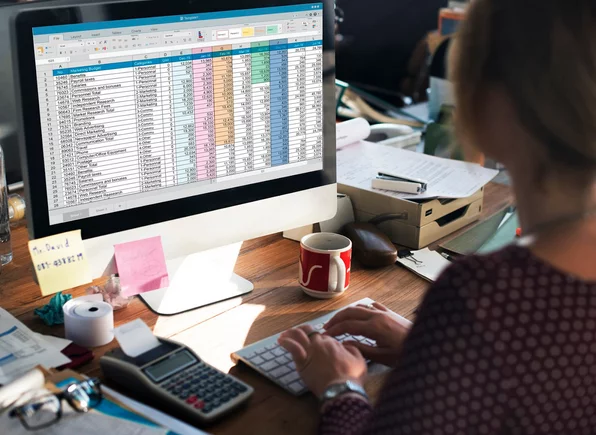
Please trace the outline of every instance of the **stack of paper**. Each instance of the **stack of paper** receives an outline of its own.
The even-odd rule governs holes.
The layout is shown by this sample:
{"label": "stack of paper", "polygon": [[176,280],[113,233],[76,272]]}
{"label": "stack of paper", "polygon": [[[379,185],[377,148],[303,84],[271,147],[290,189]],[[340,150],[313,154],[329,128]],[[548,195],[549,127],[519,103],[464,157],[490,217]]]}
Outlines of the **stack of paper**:
{"label": "stack of paper", "polygon": [[[337,179],[338,183],[401,199],[462,198],[471,196],[497,175],[498,171],[485,168],[477,164],[441,158],[387,146],[361,141],[342,148],[337,153]],[[406,178],[423,179],[428,185],[426,192],[419,194],[409,194],[371,188],[371,183],[380,171]]]}
{"label": "stack of paper", "polygon": [[0,308],[0,384],[5,384],[29,371],[38,365],[48,368],[59,367],[72,361],[61,353],[59,349],[52,345],[39,335],[32,331],[4,309]]}

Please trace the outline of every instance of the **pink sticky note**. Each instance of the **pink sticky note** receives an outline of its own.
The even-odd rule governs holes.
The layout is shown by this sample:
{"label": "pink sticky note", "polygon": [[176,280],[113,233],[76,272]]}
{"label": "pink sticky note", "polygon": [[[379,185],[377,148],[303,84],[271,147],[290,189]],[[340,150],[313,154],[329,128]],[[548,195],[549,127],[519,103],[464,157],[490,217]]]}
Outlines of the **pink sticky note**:
{"label": "pink sticky note", "polygon": [[161,237],[156,237],[115,245],[115,258],[122,290],[123,296],[132,296],[138,294],[163,288],[169,286],[169,278],[166,265],[165,258],[161,241]]}

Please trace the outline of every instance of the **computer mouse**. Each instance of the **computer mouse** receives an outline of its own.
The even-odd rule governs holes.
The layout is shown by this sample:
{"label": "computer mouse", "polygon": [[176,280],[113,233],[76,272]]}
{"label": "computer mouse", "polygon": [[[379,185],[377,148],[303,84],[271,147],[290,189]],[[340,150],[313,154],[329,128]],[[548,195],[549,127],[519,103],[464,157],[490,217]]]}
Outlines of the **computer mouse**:
{"label": "computer mouse", "polygon": [[378,268],[387,266],[395,263],[397,259],[397,249],[390,239],[374,225],[370,223],[354,222],[344,226],[343,233],[352,241],[353,247],[353,258],[365,267],[370,268]]}

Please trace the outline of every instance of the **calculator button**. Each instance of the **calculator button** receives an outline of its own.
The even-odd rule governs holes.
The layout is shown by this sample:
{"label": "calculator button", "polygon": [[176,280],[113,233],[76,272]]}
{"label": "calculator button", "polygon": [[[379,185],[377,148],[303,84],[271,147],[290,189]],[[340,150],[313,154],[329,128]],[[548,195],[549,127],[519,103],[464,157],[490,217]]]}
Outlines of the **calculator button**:
{"label": "calculator button", "polygon": [[274,342],[275,343],[270,344],[264,347],[266,348],[264,349],[271,350],[277,347],[278,345],[278,344]]}
{"label": "calculator button", "polygon": [[212,408],[212,406],[208,404],[206,404],[204,408],[203,407],[202,411],[207,414],[211,412]]}
{"label": "calculator button", "polygon": [[197,409],[201,409],[205,408],[205,402],[204,402],[200,400],[193,404],[193,406]]}
{"label": "calculator button", "polygon": [[197,396],[193,395],[190,395],[186,400],[187,403],[190,404],[194,404],[198,400]]}
{"label": "calculator button", "polygon": [[296,366],[294,361],[292,361],[288,364],[288,368],[289,367],[291,368],[289,369],[296,370]]}
{"label": "calculator button", "polygon": [[241,391],[239,392],[243,392],[247,391],[247,389],[244,385],[240,384],[235,384],[234,386],[236,390]]}

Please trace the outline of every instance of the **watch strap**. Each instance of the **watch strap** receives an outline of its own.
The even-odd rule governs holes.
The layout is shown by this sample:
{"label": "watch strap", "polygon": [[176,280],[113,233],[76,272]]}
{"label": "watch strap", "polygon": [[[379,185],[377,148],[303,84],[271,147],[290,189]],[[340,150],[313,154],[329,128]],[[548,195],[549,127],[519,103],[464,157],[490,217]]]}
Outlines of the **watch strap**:
{"label": "watch strap", "polygon": [[362,386],[355,382],[351,381],[344,381],[344,382],[332,384],[326,388],[326,389],[319,400],[323,403],[349,393],[357,394],[368,400],[368,396],[366,392]]}

